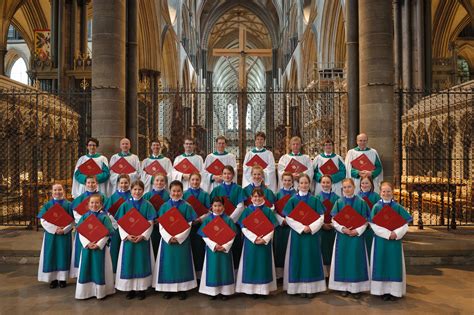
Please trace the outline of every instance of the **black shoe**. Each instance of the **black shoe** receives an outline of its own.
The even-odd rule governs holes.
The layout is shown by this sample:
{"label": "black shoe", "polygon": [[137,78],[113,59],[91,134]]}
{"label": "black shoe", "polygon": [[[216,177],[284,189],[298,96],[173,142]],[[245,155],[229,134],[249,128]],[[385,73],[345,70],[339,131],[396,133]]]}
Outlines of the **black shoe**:
{"label": "black shoe", "polygon": [[257,294],[253,294],[252,297],[254,299],[258,299],[259,297],[259,295]]}
{"label": "black shoe", "polygon": [[165,292],[163,296],[163,298],[168,300],[169,299],[172,297],[172,293],[170,292]]}
{"label": "black shoe", "polygon": [[313,294],[307,294],[306,298],[311,299],[313,299],[315,296],[315,294],[311,293]]}
{"label": "black shoe", "polygon": [[126,299],[130,300],[131,299],[135,298],[136,294],[136,292],[134,291],[129,291],[126,296]]}
{"label": "black shoe", "polygon": [[389,295],[390,302],[391,301],[396,301],[397,299],[398,298],[392,295]]}
{"label": "black shoe", "polygon": [[348,291],[344,291],[339,294],[343,297],[347,297],[349,294],[349,292]]}
{"label": "black shoe", "polygon": [[299,297],[303,298],[307,298],[307,294],[303,294],[305,293],[299,295],[301,296]]}
{"label": "black shoe", "polygon": [[225,301],[228,300],[228,296],[224,295],[222,295],[220,296],[221,300]]}
{"label": "black shoe", "polygon": [[138,291],[137,294],[137,299],[140,300],[144,300],[146,297],[146,292],[144,291]]}
{"label": "black shoe", "polygon": [[268,299],[267,298],[267,295],[259,295],[260,298],[264,300]]}
{"label": "black shoe", "polygon": [[209,300],[216,300],[217,298],[217,296],[211,296],[210,295]]}
{"label": "black shoe", "polygon": [[65,288],[67,286],[67,282],[65,281],[59,281],[59,287],[61,288]]}
{"label": "black shoe", "polygon": [[187,298],[187,293],[185,292],[180,292],[179,295],[179,300],[186,300]]}
{"label": "black shoe", "polygon": [[58,280],[55,280],[51,282],[49,286],[51,288],[49,289],[54,289],[58,287]]}
{"label": "black shoe", "polygon": [[352,295],[354,299],[358,299],[356,300],[360,299],[361,296],[360,293],[353,293]]}
{"label": "black shoe", "polygon": [[390,299],[390,295],[389,294],[386,294],[382,295],[382,300],[384,301],[388,301]]}

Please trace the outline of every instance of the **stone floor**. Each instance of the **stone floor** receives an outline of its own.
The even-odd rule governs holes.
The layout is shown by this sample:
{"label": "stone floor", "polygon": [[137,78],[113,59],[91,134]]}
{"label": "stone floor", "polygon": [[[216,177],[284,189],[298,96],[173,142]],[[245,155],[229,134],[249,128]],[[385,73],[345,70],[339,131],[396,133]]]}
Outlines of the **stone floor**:
{"label": "stone floor", "polygon": [[162,299],[160,294],[153,292],[143,301],[134,300],[126,301],[124,293],[117,293],[103,301],[91,300],[79,301],[74,299],[75,286],[72,280],[67,288],[50,290],[47,284],[37,282],[36,277],[37,267],[33,265],[16,265],[0,264],[0,314],[63,314],[72,313],[89,314],[166,314],[257,314],[262,315],[279,313],[284,314],[339,314],[359,312],[366,314],[474,314],[474,266],[431,267],[423,266],[409,267],[407,293],[405,298],[392,302],[384,302],[378,297],[365,295],[359,300],[341,297],[335,292],[324,293],[311,300],[289,296],[279,290],[265,300],[255,300],[244,295],[237,295],[226,301],[211,301],[205,296],[198,293],[194,290],[186,301],[180,301],[176,299],[166,300]]}

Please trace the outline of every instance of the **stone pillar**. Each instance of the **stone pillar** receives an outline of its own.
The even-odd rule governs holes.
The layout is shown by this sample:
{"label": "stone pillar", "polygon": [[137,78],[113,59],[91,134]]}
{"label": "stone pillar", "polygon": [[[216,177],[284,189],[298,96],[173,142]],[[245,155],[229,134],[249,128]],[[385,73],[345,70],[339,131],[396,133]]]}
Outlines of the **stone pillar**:
{"label": "stone pillar", "polygon": [[126,121],[125,116],[125,52],[126,0],[102,0],[93,2],[93,17],[94,23],[92,32],[94,55],[94,61],[92,69],[92,135],[100,139],[100,152],[108,156],[117,151],[120,139],[125,136]]}
{"label": "stone pillar", "polygon": [[425,47],[424,43],[425,39],[424,30],[424,7],[425,3],[424,0],[417,0],[416,5],[415,3],[416,9],[416,51],[417,55],[416,60],[416,69],[417,67],[416,76],[416,84],[415,86],[417,90],[421,90],[425,88]]}
{"label": "stone pillar", "polygon": [[401,13],[401,0],[393,0],[394,20],[394,59],[395,67],[394,78],[395,88],[402,88],[402,41],[401,43],[402,36]]}
{"label": "stone pillar", "polygon": [[359,35],[360,71],[360,131],[367,133],[369,140],[369,146],[374,148],[379,152],[384,170],[384,178],[392,181],[393,175],[394,149],[394,98],[393,83],[394,73],[392,23],[392,2],[376,0],[359,0]]}
{"label": "stone pillar", "polygon": [[7,52],[6,46],[2,46],[4,45],[0,46],[0,75],[5,75],[5,56]]}
{"label": "stone pillar", "polygon": [[65,13],[64,7],[65,5],[64,0],[58,0],[58,4],[57,27],[57,58],[57,90],[59,91],[64,88],[64,78],[63,74],[64,68],[64,55],[65,57],[64,51],[63,36],[65,35],[64,22],[64,11]]}
{"label": "stone pillar", "polygon": [[356,146],[356,137],[359,132],[359,48],[358,7],[358,0],[346,0],[346,35],[347,41],[346,45],[347,49],[347,80],[348,102],[348,107],[347,134],[348,148],[352,148]]}
{"label": "stone pillar", "polygon": [[87,53],[88,49],[88,44],[87,23],[87,2],[86,0],[82,0],[80,6],[80,38],[79,43],[81,55]]}
{"label": "stone pillar", "polygon": [[432,39],[431,10],[431,0],[430,0],[425,3],[424,10],[424,32],[425,54],[425,88],[430,91],[432,87],[432,44],[431,37]]}
{"label": "stone pillar", "polygon": [[134,146],[138,146],[138,109],[137,96],[138,74],[138,52],[137,45],[138,23],[138,3],[134,0],[127,0],[127,65],[126,69],[127,73],[127,87],[126,91],[127,99],[127,107],[126,114],[127,118],[126,125],[126,132],[127,136],[131,141]]}
{"label": "stone pillar", "polygon": [[404,0],[402,7],[402,38],[403,48],[402,52],[403,66],[403,89],[413,89],[413,82],[412,45],[412,38],[411,15],[411,2],[407,0]]}

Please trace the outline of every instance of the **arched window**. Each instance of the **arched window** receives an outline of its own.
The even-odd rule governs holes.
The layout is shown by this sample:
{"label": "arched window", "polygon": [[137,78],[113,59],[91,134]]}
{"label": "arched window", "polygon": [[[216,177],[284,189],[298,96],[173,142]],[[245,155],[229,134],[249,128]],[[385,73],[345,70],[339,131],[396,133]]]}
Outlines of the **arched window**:
{"label": "arched window", "polygon": [[29,80],[27,72],[27,67],[24,59],[20,57],[16,60],[11,69],[10,74],[10,78],[16,81],[20,82],[24,84],[28,84]]}

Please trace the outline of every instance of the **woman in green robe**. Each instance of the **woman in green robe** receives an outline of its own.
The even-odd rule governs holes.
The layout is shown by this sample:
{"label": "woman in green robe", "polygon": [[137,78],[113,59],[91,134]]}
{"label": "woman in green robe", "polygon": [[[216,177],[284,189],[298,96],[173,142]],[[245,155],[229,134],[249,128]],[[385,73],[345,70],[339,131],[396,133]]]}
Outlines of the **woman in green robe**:
{"label": "woman in green robe", "polygon": [[[361,177],[360,182],[360,190],[358,196],[364,200],[367,204],[370,212],[373,207],[381,198],[378,193],[374,191],[374,184],[373,180],[371,176],[367,176],[365,177]],[[373,230],[371,229],[371,225],[368,225],[366,230],[363,235],[365,239],[366,245],[368,253],[372,247],[372,245],[374,234]],[[369,259],[370,264],[370,252],[368,255]]]}

